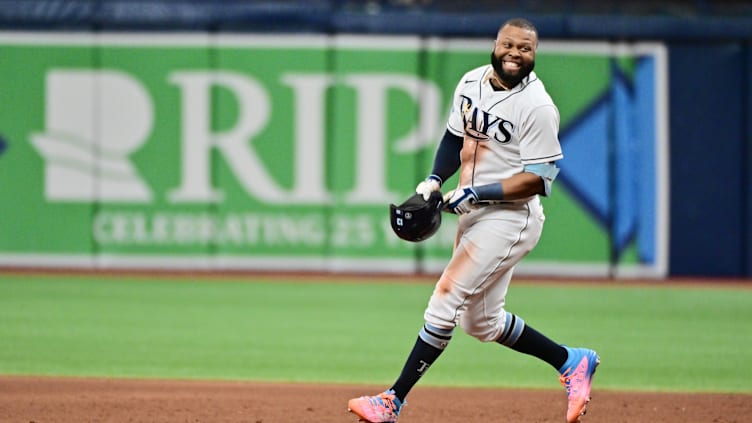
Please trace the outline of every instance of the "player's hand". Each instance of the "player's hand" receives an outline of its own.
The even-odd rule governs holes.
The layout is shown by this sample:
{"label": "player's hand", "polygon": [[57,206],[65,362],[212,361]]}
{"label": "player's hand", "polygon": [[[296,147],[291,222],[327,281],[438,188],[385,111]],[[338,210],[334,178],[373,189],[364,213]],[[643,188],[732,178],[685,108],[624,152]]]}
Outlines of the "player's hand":
{"label": "player's hand", "polygon": [[465,214],[470,212],[475,208],[474,206],[478,200],[478,196],[475,190],[471,187],[467,187],[462,189],[458,189],[451,191],[444,196],[445,209],[454,214]]}
{"label": "player's hand", "polygon": [[436,175],[430,175],[423,181],[418,184],[415,190],[415,192],[422,195],[424,200],[428,201],[432,192],[440,190],[442,182],[440,178]]}

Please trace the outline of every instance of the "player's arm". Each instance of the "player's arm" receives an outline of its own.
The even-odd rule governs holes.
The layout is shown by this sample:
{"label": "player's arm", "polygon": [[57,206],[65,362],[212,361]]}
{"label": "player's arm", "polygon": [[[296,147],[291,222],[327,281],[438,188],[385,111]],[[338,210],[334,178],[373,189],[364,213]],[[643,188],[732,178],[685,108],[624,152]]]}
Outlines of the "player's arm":
{"label": "player's arm", "polygon": [[453,213],[460,214],[468,213],[473,210],[473,205],[480,202],[485,202],[523,199],[536,195],[546,195],[550,194],[551,184],[560,170],[552,163],[543,163],[525,166],[524,171],[495,183],[480,185],[454,190],[444,196],[445,209]]}
{"label": "player's arm", "polygon": [[467,73],[458,82],[455,88],[453,96],[453,103],[449,115],[446,129],[440,142],[434,160],[433,167],[431,173],[425,180],[420,182],[416,188],[416,193],[422,194],[424,199],[428,200],[432,192],[439,191],[444,182],[450,178],[459,168],[461,164],[461,159],[460,152],[463,146],[463,139],[462,135],[464,125],[461,111],[462,99],[461,92],[466,88]]}
{"label": "player's arm", "polygon": [[476,189],[480,201],[505,200],[513,200],[525,198],[538,194],[544,194],[545,190],[542,179],[537,175],[527,172],[521,172],[499,182],[486,185],[477,186]]}
{"label": "player's arm", "polygon": [[416,187],[416,192],[421,194],[427,200],[431,192],[440,190],[443,183],[453,175],[461,165],[460,154],[463,144],[463,138],[454,134],[447,129],[442,138],[435,156],[432,171],[430,175]]}
{"label": "player's arm", "polygon": [[559,172],[559,168],[555,165],[555,161],[563,157],[558,139],[559,115],[557,108],[553,104],[549,104],[538,107],[531,111],[528,118],[521,129],[521,155],[523,166],[523,172],[517,174],[496,184],[477,187],[478,201],[505,200],[513,200],[526,198],[535,195],[549,196],[551,192],[552,185]]}
{"label": "player's arm", "polygon": [[526,165],[523,172],[514,175],[497,183],[477,186],[473,187],[478,197],[477,201],[490,201],[523,199],[535,195],[548,196],[551,191],[551,187],[554,180],[558,174],[559,168],[553,163],[539,163],[541,164]]}
{"label": "player's arm", "polygon": [[453,134],[447,129],[443,136],[434,159],[433,168],[431,174],[439,177],[443,182],[450,178],[459,168],[461,163],[460,156],[460,152],[463,146],[463,138]]}

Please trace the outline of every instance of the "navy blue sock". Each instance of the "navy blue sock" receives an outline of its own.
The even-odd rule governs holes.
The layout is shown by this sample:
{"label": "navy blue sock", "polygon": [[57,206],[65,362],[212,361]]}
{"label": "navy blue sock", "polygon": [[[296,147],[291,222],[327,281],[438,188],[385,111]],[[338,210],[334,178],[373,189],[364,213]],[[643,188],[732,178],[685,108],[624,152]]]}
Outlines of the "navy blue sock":
{"label": "navy blue sock", "polygon": [[425,324],[420,333],[399,377],[392,387],[397,398],[404,403],[407,395],[412,388],[439,356],[441,354],[451,338],[453,330],[441,329]]}
{"label": "navy blue sock", "polygon": [[534,356],[548,363],[558,371],[564,364],[568,358],[568,354],[565,348],[534,329],[525,323],[522,319],[515,315],[507,312],[505,328],[501,336],[497,342],[519,352]]}

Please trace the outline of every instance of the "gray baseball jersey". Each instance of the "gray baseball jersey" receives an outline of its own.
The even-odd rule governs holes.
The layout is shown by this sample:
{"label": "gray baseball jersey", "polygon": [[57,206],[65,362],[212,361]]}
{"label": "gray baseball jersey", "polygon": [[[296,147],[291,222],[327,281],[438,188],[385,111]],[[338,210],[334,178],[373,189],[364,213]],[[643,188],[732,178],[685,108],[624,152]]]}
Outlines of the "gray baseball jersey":
{"label": "gray baseball jersey", "polygon": [[[539,240],[545,219],[539,197],[535,195],[529,198],[485,206],[459,217],[459,224],[452,258],[439,279],[424,316],[428,323],[439,328],[452,328],[459,324],[467,334],[487,342],[501,338],[509,314],[504,312],[505,298],[515,265],[532,250]],[[519,84],[511,90],[495,91],[488,80],[493,74],[492,66],[483,66],[470,71],[461,78],[455,92],[452,111],[447,125],[450,132],[463,138],[459,182],[460,187],[494,183],[523,171],[525,165],[551,162],[563,158],[558,136],[559,113],[536,73],[532,72]]]}
{"label": "gray baseball jersey", "polygon": [[458,187],[494,183],[523,171],[524,165],[552,162],[563,158],[558,136],[559,113],[541,81],[533,71],[519,84],[511,90],[495,91],[488,80],[493,74],[493,67],[487,65],[469,71],[460,80],[456,88],[447,128],[453,134],[464,138]]}

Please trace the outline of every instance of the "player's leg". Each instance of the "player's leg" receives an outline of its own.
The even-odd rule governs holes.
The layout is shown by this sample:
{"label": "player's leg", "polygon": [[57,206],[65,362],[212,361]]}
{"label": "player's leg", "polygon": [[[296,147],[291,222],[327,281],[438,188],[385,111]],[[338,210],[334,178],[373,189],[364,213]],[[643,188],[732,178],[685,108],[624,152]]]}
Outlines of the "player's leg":
{"label": "player's leg", "polygon": [[505,296],[513,270],[509,270],[486,289],[469,299],[466,312],[460,320],[460,324],[466,332],[484,342],[496,342],[517,351],[539,358],[558,370],[563,366],[567,358],[567,353],[566,349],[527,324],[522,317],[504,310]]}
{"label": "player's leg", "polygon": [[[520,232],[518,238],[511,242],[505,234],[514,229],[513,218],[507,225],[490,225],[483,223],[476,224],[472,230],[479,229],[479,235],[473,238],[478,247],[473,259],[477,262],[492,261],[497,260],[498,264],[493,272],[488,275],[488,283],[467,299],[465,309],[459,323],[466,332],[484,342],[494,341],[515,350],[538,358],[546,362],[559,372],[561,382],[567,390],[568,402],[567,420],[575,423],[584,412],[589,398],[592,377],[599,362],[598,355],[590,349],[564,347],[525,323],[521,317],[504,310],[505,299],[515,266],[537,243],[543,225],[542,210],[538,210],[536,204],[531,204],[531,213],[525,221],[525,231]],[[503,257],[489,257],[487,251],[493,251],[493,245],[505,244],[510,248]]]}
{"label": "player's leg", "polygon": [[516,208],[491,208],[482,211],[480,218],[465,235],[468,255],[468,269],[463,269],[463,275],[469,275],[477,282],[464,292],[465,297],[463,303],[465,308],[458,324],[470,335],[484,342],[502,341],[507,345],[515,343],[522,337],[525,328],[524,321],[505,311],[505,300],[515,266],[535,247],[542,232],[544,217],[539,202],[532,202]]}
{"label": "player's leg", "polygon": [[[503,304],[503,300],[511,273],[509,271],[497,284],[469,299],[465,312],[460,320],[460,324],[467,333],[485,342],[494,341],[515,350],[538,358],[546,362],[559,372],[561,384],[566,388],[568,401],[567,412],[567,421],[571,423],[579,421],[579,417],[585,413],[590,397],[592,378],[600,359],[595,351],[584,348],[571,348],[560,345],[527,324],[521,317],[506,311],[498,306],[488,308],[492,304]],[[491,329],[500,324],[499,338],[494,338],[497,329]]]}
{"label": "player's leg", "polygon": [[451,340],[453,329],[444,329],[425,323],[420,332],[399,376],[392,387],[380,394],[373,396],[365,396],[348,400],[348,410],[354,413],[364,420],[372,423],[395,422],[405,402],[407,394],[440,355]]}
{"label": "player's leg", "polygon": [[473,248],[467,261],[474,263],[473,277],[481,281],[467,297],[465,301],[465,310],[459,323],[466,332],[484,342],[494,341],[520,352],[535,356],[559,370],[567,359],[566,349],[526,324],[522,318],[504,310],[507,293],[515,267],[536,245],[541,235],[545,218],[539,201],[534,200],[516,210],[502,209],[488,209],[485,216],[464,234]]}
{"label": "player's leg", "polygon": [[509,270],[502,274],[497,281],[471,301],[466,316],[467,322],[460,323],[465,327],[494,325],[498,327],[498,336],[495,335],[481,339],[485,341],[493,341],[519,352],[539,358],[558,370],[563,366],[567,358],[567,352],[565,348],[528,325],[522,317],[504,310],[505,298],[513,273],[514,268]]}
{"label": "player's leg", "polygon": [[399,376],[391,388],[375,396],[364,396],[349,400],[348,409],[362,419],[372,423],[396,421],[409,392],[441,354],[451,340],[456,323],[456,310],[461,307],[462,297],[447,298],[443,293],[444,287],[448,286],[448,270],[455,268],[464,255],[458,243],[462,233],[466,228],[469,221],[465,219],[460,219],[453,256],[437,283],[426,311],[426,317],[432,307],[445,311],[440,315],[426,321],[420,330],[417,338]]}
{"label": "player's leg", "polygon": [[465,246],[461,243],[465,233],[474,222],[464,215],[459,221],[452,256],[437,282],[424,314],[425,322],[405,364],[400,375],[390,390],[394,393],[399,400],[404,402],[408,393],[449,344],[457,321],[457,312],[462,306],[462,295],[446,295],[448,287],[452,285],[453,274],[457,268],[462,266],[466,259]]}
{"label": "player's leg", "polygon": [[436,360],[445,349],[452,337],[453,329],[445,329],[434,326],[426,322],[420,332],[404,366],[401,373],[391,389],[400,400],[404,401],[407,395],[412,388]]}
{"label": "player's leg", "polygon": [[[504,235],[509,243],[519,241],[519,235],[511,236],[507,234],[519,232],[521,228],[527,225],[523,217],[512,219],[514,230],[507,228],[499,229],[497,223],[483,220],[484,213],[479,213],[474,216],[462,216],[459,222],[458,235],[452,257],[436,285],[425,312],[425,323],[398,379],[387,393],[393,394],[400,403],[404,402],[408,393],[421,377],[441,354],[448,344],[458,320],[464,314],[467,304],[493,282],[497,273],[501,271],[497,264],[500,260],[499,248],[480,248],[474,241],[473,233],[481,233],[487,230]],[[498,338],[502,324],[497,323],[489,325],[484,325],[484,329],[496,327],[497,333],[487,334],[489,341]],[[520,259],[515,256],[510,261],[511,265]],[[495,247],[499,246],[498,240],[493,240]],[[526,216],[527,212],[521,212],[521,216]],[[514,254],[525,254],[515,251]],[[503,308],[503,294],[501,298]],[[523,246],[527,243],[526,237]]]}
{"label": "player's leg", "polygon": [[[600,359],[595,351],[585,348],[572,348],[560,345],[525,323],[523,319],[511,313],[504,311],[502,335],[495,341],[512,349],[538,358],[546,362],[559,372],[561,384],[565,387],[568,401],[567,412],[567,422],[578,422],[580,417],[585,413],[590,397],[592,378]],[[478,303],[473,301],[473,305]]]}

